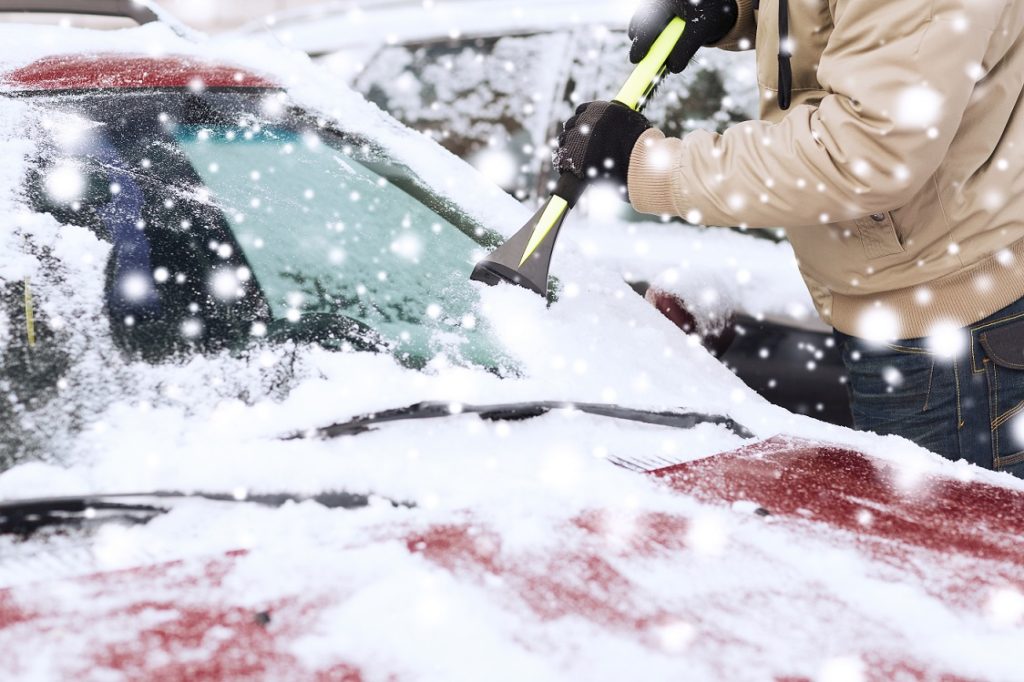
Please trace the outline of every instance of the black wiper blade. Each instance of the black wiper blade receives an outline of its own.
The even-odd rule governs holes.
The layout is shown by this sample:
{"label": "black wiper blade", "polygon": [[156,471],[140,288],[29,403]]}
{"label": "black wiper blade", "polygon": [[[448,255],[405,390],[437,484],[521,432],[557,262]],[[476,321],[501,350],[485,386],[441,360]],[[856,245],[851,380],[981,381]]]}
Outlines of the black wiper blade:
{"label": "black wiper blade", "polygon": [[405,407],[368,414],[307,432],[290,435],[287,440],[312,437],[329,438],[358,434],[373,430],[374,425],[398,421],[442,418],[462,414],[477,414],[481,419],[507,421],[523,420],[544,415],[557,410],[573,411],[617,419],[681,429],[691,429],[702,424],[713,424],[722,426],[742,438],[753,438],[753,434],[747,428],[728,417],[688,411],[655,411],[636,409],[610,404],[551,401],[535,401],[482,405],[425,401]]}
{"label": "black wiper blade", "polygon": [[11,534],[26,537],[45,527],[64,525],[82,525],[94,522],[102,522],[114,516],[125,523],[146,523],[154,517],[167,512],[169,508],[150,501],[141,501],[143,496],[136,496],[140,501],[117,500],[115,496],[106,497],[96,496],[70,496],[64,497],[23,499],[0,503],[0,534]]}
{"label": "black wiper blade", "polygon": [[[123,493],[23,499],[0,502],[0,534],[12,534],[26,537],[44,527],[64,525],[82,525],[93,522],[103,522],[112,518],[129,523],[145,523],[171,510],[174,500],[197,499],[225,502],[243,502],[278,508],[286,503],[311,500],[331,509],[355,509],[368,506],[376,496],[340,491],[329,491],[306,495],[283,493],[264,493],[252,494],[208,492],[153,491],[142,493]],[[394,506],[412,507],[412,503],[387,500]]]}

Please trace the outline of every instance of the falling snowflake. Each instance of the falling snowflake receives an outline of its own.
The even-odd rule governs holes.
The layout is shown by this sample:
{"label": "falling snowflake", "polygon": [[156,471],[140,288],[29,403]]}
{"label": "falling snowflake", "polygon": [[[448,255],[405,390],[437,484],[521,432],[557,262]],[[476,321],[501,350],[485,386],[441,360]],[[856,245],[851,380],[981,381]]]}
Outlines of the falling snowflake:
{"label": "falling snowflake", "polygon": [[45,191],[52,201],[59,204],[69,204],[82,198],[86,188],[86,180],[80,168],[76,164],[65,162],[56,165],[47,173],[44,182]]}
{"label": "falling snowflake", "polygon": [[904,89],[897,100],[894,118],[899,125],[906,128],[924,130],[936,124],[942,116],[943,98],[936,90],[926,86],[916,86]]}

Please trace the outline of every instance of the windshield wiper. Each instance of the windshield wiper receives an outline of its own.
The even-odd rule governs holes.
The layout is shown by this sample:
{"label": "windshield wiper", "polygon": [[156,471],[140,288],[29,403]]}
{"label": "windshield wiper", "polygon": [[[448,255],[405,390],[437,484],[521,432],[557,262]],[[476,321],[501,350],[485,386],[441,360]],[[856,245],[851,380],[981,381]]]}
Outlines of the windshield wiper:
{"label": "windshield wiper", "polygon": [[368,414],[307,432],[292,434],[284,439],[289,440],[312,437],[329,438],[359,434],[374,430],[373,426],[384,423],[409,420],[444,418],[462,414],[476,414],[482,419],[500,421],[517,421],[541,416],[557,410],[572,411],[611,418],[681,429],[691,429],[702,424],[712,424],[721,426],[742,438],[754,438],[753,433],[729,417],[692,412],[674,411],[653,411],[629,408],[611,404],[587,403],[552,401],[536,401],[483,405],[426,401],[405,407]]}
{"label": "windshield wiper", "polygon": [[[67,525],[79,526],[116,520],[127,523],[143,524],[172,510],[174,500],[199,499],[222,502],[242,502],[278,508],[286,503],[311,500],[331,509],[355,509],[369,506],[372,495],[334,491],[303,495],[281,493],[249,494],[161,491],[143,493],[122,493],[22,499],[0,502],[0,535],[9,534],[27,537],[44,527]],[[389,500],[393,506],[413,507],[412,503]]]}
{"label": "windshield wiper", "polygon": [[[193,499],[228,502],[240,502],[279,507],[289,502],[311,500],[329,508],[354,509],[369,506],[372,495],[333,491],[306,495],[281,493],[242,494],[210,492],[152,491],[141,493],[123,493],[23,499],[0,502],[0,534],[13,534],[27,537],[44,527],[64,525],[81,526],[113,520],[130,523],[145,523],[172,510],[174,500]],[[375,425],[403,421],[442,418],[472,413],[483,419],[495,421],[517,421],[542,416],[554,411],[571,411],[616,419],[680,429],[691,429],[702,424],[720,425],[741,438],[755,437],[749,430],[729,417],[682,411],[655,411],[630,408],[609,404],[550,401],[534,401],[481,405],[425,401],[405,407],[368,414],[312,431],[287,436],[286,440],[314,437],[333,438],[373,431]],[[637,468],[625,460],[611,458],[613,462],[628,468]],[[413,507],[409,502],[387,500],[394,506]]]}

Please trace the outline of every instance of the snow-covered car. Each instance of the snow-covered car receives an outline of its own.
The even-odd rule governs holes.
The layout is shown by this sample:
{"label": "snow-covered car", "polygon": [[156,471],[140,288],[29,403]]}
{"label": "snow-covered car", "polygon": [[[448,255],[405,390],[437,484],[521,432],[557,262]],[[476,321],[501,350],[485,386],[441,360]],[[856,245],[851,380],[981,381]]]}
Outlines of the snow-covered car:
{"label": "snow-covered car", "polygon": [[940,459],[901,439],[861,434],[790,413],[761,399],[582,249],[568,241],[554,262],[558,298],[549,303],[520,288],[469,283],[474,261],[492,238],[513,233],[528,217],[526,209],[460,160],[346,90],[304,56],[247,41],[190,41],[156,23],[113,34],[54,27],[0,26],[0,212],[8,226],[0,235],[0,336],[4,447],[0,457],[0,677],[7,679],[538,679],[934,679],[948,677],[1013,680],[1020,667],[1012,653],[1024,634],[1024,484],[1007,476]]}

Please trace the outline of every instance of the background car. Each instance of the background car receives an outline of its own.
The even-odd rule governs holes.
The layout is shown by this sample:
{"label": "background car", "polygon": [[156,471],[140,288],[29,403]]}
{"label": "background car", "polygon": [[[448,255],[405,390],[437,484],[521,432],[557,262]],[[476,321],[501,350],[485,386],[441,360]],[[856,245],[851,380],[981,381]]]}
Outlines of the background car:
{"label": "background car", "polygon": [[[611,96],[630,73],[626,27],[631,7],[609,2],[510,3],[502,0],[474,2],[424,7],[418,2],[364,3],[356,11],[326,3],[277,12],[240,30],[255,36],[267,36],[307,52],[393,116],[434,139],[520,199],[539,200],[550,191],[552,145],[563,122],[580,103]],[[699,127],[716,129],[757,116],[756,76],[750,54],[705,51],[682,74],[671,76],[647,105],[646,113],[671,135]],[[641,219],[626,208],[621,215]]]}

